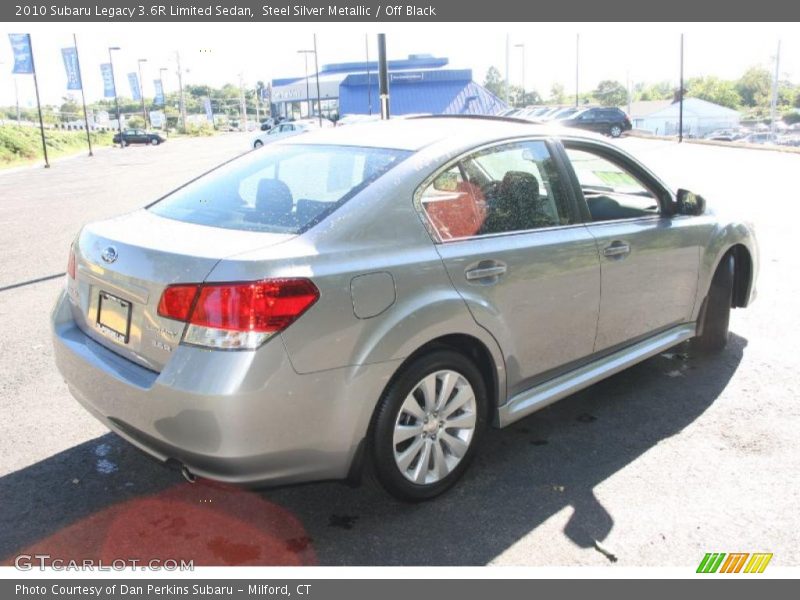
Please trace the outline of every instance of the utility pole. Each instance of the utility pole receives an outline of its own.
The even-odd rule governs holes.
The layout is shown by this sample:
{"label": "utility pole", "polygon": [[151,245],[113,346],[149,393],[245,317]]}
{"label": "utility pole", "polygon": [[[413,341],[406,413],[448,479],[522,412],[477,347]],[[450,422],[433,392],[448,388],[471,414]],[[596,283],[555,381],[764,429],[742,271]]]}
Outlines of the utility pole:
{"label": "utility pole", "polygon": [[259,125],[261,121],[260,117],[259,94],[259,88],[257,84],[254,90],[255,103],[256,115],[256,124]]}
{"label": "utility pole", "polygon": [[369,58],[369,51],[368,34],[365,34],[365,43],[366,63],[367,85],[368,112],[369,115],[372,115],[372,105],[371,88],[371,84],[370,80],[371,78]]}
{"label": "utility pole", "polygon": [[515,47],[520,48],[522,53],[522,63],[521,82],[522,88],[521,107],[524,108],[525,106],[525,46],[524,42],[519,44],[515,44]]}
{"label": "utility pole", "polygon": [[510,78],[509,72],[510,52],[510,43],[509,34],[506,35],[505,52],[505,78],[504,83],[505,101],[508,106],[510,102],[509,78]]}
{"label": "utility pole", "polygon": [[182,79],[182,74],[183,76],[180,60],[180,55],[178,51],[176,51],[177,74],[179,87],[179,108],[181,120],[181,128],[185,133],[186,129],[186,110]]}
{"label": "utility pole", "polygon": [[580,35],[578,32],[576,35],[576,46],[575,81],[575,106],[578,107],[579,105],[579,67],[580,45]]}
{"label": "utility pole", "polygon": [[242,116],[242,122],[243,130],[247,132],[247,120],[246,103],[244,90],[243,75],[242,73],[239,74],[240,92],[240,108]]}
{"label": "utility pole", "polygon": [[776,131],[776,118],[778,94],[780,56],[781,48],[781,42],[779,39],[777,48],[777,52],[775,60],[775,69],[772,89],[771,110],[771,124],[770,124],[772,136],[774,138]]}
{"label": "utility pole", "polygon": [[681,34],[680,41],[680,74],[679,89],[678,93],[679,97],[679,143],[683,142],[683,115],[684,93],[684,34]]}
{"label": "utility pole", "polygon": [[[306,91],[307,117],[311,118],[313,114],[311,101],[310,96],[310,87],[308,73],[308,66],[307,59],[308,55],[315,52],[312,50],[298,50],[298,53],[304,55],[304,70],[306,87]],[[302,118],[302,111],[301,116]]]}
{"label": "utility pole", "polygon": [[629,71],[626,71],[626,79],[627,101],[627,112],[629,117],[631,116],[632,94],[631,88],[630,75]]}
{"label": "utility pole", "polygon": [[313,36],[314,53],[315,65],[316,78],[317,98],[317,109],[319,117],[319,122],[320,128],[322,125],[322,118],[321,97],[319,76],[319,72],[318,55],[317,48],[316,33],[314,33]]}
{"label": "utility pole", "polygon": [[147,61],[147,59],[138,59],[138,66],[140,94],[141,103],[145,129],[148,129],[148,121],[147,112],[145,107],[144,90],[143,88],[144,80],[142,76],[142,63]]}
{"label": "utility pole", "polygon": [[385,38],[385,34],[378,34],[379,89],[381,112],[381,120],[388,120],[390,117],[389,89],[388,84],[388,70],[386,54]]}

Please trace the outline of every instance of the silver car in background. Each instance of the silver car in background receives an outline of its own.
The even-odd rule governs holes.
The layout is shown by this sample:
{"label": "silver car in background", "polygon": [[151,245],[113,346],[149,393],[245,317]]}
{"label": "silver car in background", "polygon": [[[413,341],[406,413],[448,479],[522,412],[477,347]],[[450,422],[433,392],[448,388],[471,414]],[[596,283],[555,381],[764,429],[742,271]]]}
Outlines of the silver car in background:
{"label": "silver car in background", "polygon": [[440,494],[463,475],[487,425],[503,426],[691,337],[699,350],[720,350],[727,341],[730,308],[747,306],[754,297],[759,255],[752,230],[745,223],[720,221],[700,197],[684,190],[673,193],[647,167],[593,134],[502,119],[430,117],[314,131],[280,141],[221,166],[141,210],[84,226],[71,248],[66,283],[52,314],[56,362],[74,396],[113,431],[160,460],[180,464],[185,473],[250,486],[356,477],[368,462],[389,493],[417,501]]}

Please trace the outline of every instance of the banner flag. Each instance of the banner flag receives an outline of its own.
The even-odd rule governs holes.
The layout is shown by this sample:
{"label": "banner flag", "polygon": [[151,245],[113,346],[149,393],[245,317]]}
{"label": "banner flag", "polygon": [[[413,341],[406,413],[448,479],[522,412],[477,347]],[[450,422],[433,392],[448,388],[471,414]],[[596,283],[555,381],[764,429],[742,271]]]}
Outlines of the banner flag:
{"label": "banner flag", "polygon": [[30,34],[9,34],[14,59],[13,74],[34,74],[32,51],[30,39]]}
{"label": "banner flag", "polygon": [[163,83],[161,79],[155,79],[154,84],[155,91],[154,104],[157,106],[164,106],[165,100],[163,89]]}
{"label": "banner flag", "polygon": [[104,63],[100,65],[103,80],[104,94],[105,98],[115,97],[116,94],[115,85],[111,63]]}
{"label": "banner flag", "polygon": [[78,60],[77,49],[74,47],[62,48],[62,55],[67,76],[67,90],[79,90],[82,88],[82,84],[78,64]]}
{"label": "banner flag", "polygon": [[142,98],[137,74],[134,72],[128,73],[128,78],[132,95],[132,99],[135,101],[140,101]]}

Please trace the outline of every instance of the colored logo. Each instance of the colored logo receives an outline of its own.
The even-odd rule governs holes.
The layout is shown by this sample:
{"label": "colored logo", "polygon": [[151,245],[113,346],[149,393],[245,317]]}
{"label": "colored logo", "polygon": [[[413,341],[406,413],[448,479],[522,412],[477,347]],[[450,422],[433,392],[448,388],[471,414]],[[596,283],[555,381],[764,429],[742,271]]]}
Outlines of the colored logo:
{"label": "colored logo", "polygon": [[697,573],[763,573],[773,556],[773,553],[706,553],[696,570]]}

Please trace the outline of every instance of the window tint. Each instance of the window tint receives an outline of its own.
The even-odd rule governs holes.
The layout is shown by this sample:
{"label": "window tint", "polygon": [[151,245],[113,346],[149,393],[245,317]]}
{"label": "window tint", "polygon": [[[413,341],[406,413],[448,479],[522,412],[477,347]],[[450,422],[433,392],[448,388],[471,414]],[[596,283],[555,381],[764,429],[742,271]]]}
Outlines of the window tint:
{"label": "window tint", "polygon": [[639,179],[624,168],[604,157],[590,151],[567,148],[566,151],[579,181],[593,221],[601,221],[657,215],[660,211],[657,196],[642,183]]}
{"label": "window tint", "polygon": [[420,199],[424,213],[442,241],[465,238],[480,235],[520,231],[568,224],[572,222],[568,201],[549,152],[543,141],[517,143],[488,149],[469,156],[438,176],[422,193]]}
{"label": "window tint", "polygon": [[578,119],[584,121],[592,121],[596,119],[597,115],[597,111],[593,110],[592,108],[581,113],[577,117]]}
{"label": "window tint", "polygon": [[260,151],[236,160],[179,189],[149,208],[160,216],[188,222],[226,228],[270,232],[296,233],[330,213],[365,186],[379,177],[408,155],[408,151],[358,147],[273,144]]}

